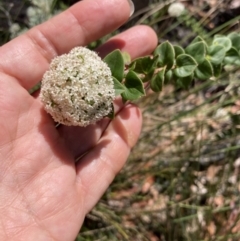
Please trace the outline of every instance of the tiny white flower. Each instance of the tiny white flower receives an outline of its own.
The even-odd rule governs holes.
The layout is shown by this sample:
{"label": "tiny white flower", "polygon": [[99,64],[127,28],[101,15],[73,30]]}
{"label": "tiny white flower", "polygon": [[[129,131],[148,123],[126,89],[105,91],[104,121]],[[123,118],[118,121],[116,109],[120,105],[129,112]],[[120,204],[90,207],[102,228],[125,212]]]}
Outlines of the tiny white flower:
{"label": "tiny white flower", "polygon": [[179,2],[175,2],[177,3],[173,3],[169,6],[168,10],[168,14],[172,17],[178,17],[184,12],[185,8],[184,4],[183,4]]}
{"label": "tiny white flower", "polygon": [[95,52],[83,47],[76,47],[68,53],[57,57],[51,62],[49,70],[43,75],[40,97],[46,111],[52,116],[55,121],[65,125],[84,126],[95,123],[111,113],[112,109],[112,105],[115,95],[114,86],[110,68],[101,59]]}
{"label": "tiny white flower", "polygon": [[18,23],[14,23],[10,26],[9,30],[11,34],[14,34],[20,31],[21,29],[20,25]]}

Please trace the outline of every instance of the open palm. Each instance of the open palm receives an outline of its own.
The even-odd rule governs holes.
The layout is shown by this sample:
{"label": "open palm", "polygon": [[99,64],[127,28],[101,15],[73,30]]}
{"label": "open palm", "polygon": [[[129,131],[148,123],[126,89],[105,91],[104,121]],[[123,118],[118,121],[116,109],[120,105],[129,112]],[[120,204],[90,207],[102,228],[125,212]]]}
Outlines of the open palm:
{"label": "open palm", "polygon": [[[109,185],[126,160],[131,148],[135,143],[139,134],[141,125],[141,115],[138,109],[131,105],[123,106],[120,102],[116,104],[117,115],[113,121],[103,120],[96,124],[85,128],[60,126],[56,128],[52,119],[44,110],[37,94],[33,97],[26,91],[38,83],[53,57],[67,52],[72,48],[78,45],[83,46],[120,26],[129,17],[129,7],[127,1],[119,0],[86,0],[77,4],[45,23],[36,27],[0,48],[0,191],[0,240],[46,240],[74,240],[81,226],[85,216],[96,203]],[[154,32],[146,26],[138,26],[118,35],[96,50],[103,56],[114,48],[119,48],[130,53],[133,58],[150,53],[154,49],[157,42]]]}

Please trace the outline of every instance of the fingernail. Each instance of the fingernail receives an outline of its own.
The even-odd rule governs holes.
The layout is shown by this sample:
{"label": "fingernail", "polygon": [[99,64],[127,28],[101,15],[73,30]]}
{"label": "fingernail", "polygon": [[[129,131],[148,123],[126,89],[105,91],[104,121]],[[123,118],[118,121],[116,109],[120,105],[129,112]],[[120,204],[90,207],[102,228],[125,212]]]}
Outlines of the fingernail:
{"label": "fingernail", "polygon": [[133,14],[135,9],[134,2],[133,4],[132,0],[128,0],[128,2],[130,6],[130,16],[129,16],[130,18]]}

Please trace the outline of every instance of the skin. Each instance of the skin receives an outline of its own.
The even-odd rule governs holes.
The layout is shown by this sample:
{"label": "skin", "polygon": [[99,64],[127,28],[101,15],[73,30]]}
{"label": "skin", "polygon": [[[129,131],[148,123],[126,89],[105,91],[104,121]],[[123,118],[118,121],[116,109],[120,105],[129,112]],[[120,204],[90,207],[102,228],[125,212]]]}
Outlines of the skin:
{"label": "skin", "polygon": [[[44,111],[37,94],[30,96],[27,90],[39,82],[53,57],[67,52],[72,48],[78,45],[85,46],[90,42],[116,29],[128,19],[130,10],[127,0],[85,0],[78,3],[49,21],[34,28],[25,34],[0,47],[0,182],[0,240],[22,240],[27,241],[38,240],[42,241],[54,240],[61,241],[74,240],[78,233],[86,214],[92,209],[124,164],[132,147],[136,143],[141,127],[141,114],[138,108],[130,104],[123,106],[120,100],[116,101],[116,118],[112,121],[105,119],[96,124],[85,128],[60,126],[57,130],[50,116]],[[157,45],[157,39],[154,31],[145,26],[137,26],[114,37],[97,50],[101,56],[116,48],[126,51],[134,58],[151,53]]]}

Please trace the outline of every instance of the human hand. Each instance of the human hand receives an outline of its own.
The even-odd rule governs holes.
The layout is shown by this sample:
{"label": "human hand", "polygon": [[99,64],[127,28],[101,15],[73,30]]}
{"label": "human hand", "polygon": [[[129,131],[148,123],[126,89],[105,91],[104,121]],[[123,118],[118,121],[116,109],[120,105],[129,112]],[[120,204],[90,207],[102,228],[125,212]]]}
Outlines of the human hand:
{"label": "human hand", "polygon": [[[130,10],[127,0],[86,0],[76,4],[64,12],[45,23],[34,28],[0,48],[0,170],[0,240],[22,240],[26,241],[39,240],[54,240],[61,241],[74,240],[83,222],[85,216],[93,207],[110,184],[114,177],[124,164],[131,149],[138,137],[141,126],[141,114],[137,107],[129,104],[125,107],[118,101],[115,108],[117,112],[115,119],[110,121],[106,119],[85,128],[61,126],[56,129],[53,121],[49,115],[45,112],[37,94],[32,96],[26,91],[39,82],[47,69],[52,58],[66,52],[78,45],[83,46],[117,28],[128,19]],[[132,58],[151,53],[156,46],[157,39],[153,31],[145,26],[137,26],[114,37],[97,50],[102,56],[116,48],[129,52]],[[82,157],[76,162],[77,157]]]}

